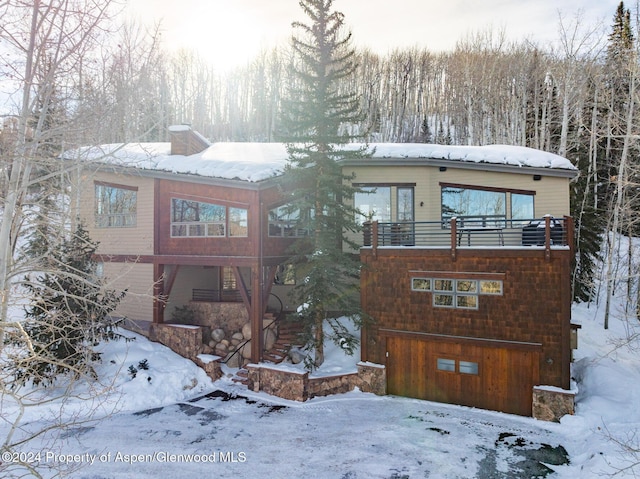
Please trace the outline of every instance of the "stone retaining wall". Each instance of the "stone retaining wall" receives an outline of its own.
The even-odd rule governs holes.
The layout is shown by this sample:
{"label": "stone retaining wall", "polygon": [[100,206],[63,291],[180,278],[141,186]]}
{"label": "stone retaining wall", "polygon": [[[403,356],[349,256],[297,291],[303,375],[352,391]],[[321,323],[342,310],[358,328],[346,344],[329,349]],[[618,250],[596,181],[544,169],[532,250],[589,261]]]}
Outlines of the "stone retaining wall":
{"label": "stone retaining wall", "polygon": [[164,323],[163,324],[151,323],[149,330],[149,339],[160,343],[168,347],[178,354],[188,359],[195,360],[197,355],[201,353],[203,338],[203,332],[201,327],[197,326],[180,325]]}
{"label": "stone retaining wall", "polygon": [[283,369],[262,364],[251,364],[247,365],[248,372],[249,388],[255,392],[260,391],[286,399],[298,401],[305,401],[314,397],[345,393],[358,388],[365,392],[371,392],[378,395],[386,395],[386,371],[384,366],[367,363],[359,363],[357,373],[310,378],[308,372]]}
{"label": "stone retaining wall", "polygon": [[534,418],[541,420],[548,421],[559,422],[562,417],[567,414],[573,415],[575,412],[575,392],[564,390],[558,388],[544,387],[534,387],[533,392],[533,405],[532,409]]}

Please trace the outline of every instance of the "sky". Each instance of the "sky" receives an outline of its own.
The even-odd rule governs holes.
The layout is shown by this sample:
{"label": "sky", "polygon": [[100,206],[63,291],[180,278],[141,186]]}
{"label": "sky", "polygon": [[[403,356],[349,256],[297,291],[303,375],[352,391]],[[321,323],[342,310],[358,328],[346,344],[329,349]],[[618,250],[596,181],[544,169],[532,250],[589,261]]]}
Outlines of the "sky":
{"label": "sky", "polygon": [[[605,33],[609,31],[619,0],[373,0],[334,0],[333,9],[344,13],[346,26],[352,31],[354,46],[367,47],[376,52],[383,54],[398,48],[423,47],[435,52],[453,50],[457,42],[475,33],[491,31],[497,33],[503,30],[508,39],[517,40],[529,39],[545,47],[559,39],[559,17],[563,16],[565,24],[575,20],[577,14],[581,13],[581,25],[593,27],[600,25]],[[245,63],[262,49],[268,49],[287,41],[292,32],[291,21],[306,20],[297,0],[156,0],[129,0],[128,10],[130,15],[151,23],[161,21],[165,41],[170,48],[193,48],[220,69],[225,69]]]}

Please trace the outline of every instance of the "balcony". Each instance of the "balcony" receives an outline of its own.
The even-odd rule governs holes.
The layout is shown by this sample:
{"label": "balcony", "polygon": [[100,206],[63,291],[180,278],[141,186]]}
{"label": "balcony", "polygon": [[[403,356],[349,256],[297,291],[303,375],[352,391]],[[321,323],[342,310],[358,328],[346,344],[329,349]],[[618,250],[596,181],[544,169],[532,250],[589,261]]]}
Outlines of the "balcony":
{"label": "balcony", "polygon": [[491,216],[475,217],[453,217],[447,220],[426,222],[400,222],[386,223],[372,222],[363,224],[363,247],[370,247],[374,249],[381,247],[391,247],[450,248],[454,250],[461,248],[541,248],[548,249],[560,247],[571,247],[573,243],[573,223],[571,217],[556,218],[548,215],[543,218],[524,220],[514,220]]}

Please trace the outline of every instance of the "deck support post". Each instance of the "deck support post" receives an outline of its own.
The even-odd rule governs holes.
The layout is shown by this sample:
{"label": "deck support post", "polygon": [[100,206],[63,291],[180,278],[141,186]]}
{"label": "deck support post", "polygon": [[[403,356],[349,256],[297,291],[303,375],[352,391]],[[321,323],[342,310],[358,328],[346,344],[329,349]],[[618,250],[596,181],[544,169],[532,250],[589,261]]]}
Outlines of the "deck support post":
{"label": "deck support post", "polygon": [[451,255],[452,261],[456,262],[457,252],[457,217],[452,217],[450,221],[450,225],[451,235],[450,239],[451,241]]}

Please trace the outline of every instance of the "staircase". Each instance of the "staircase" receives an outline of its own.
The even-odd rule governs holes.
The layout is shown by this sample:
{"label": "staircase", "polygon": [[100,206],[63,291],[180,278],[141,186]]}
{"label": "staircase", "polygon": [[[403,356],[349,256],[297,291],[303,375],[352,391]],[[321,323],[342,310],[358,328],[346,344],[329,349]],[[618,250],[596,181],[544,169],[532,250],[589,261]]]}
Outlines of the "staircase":
{"label": "staircase", "polygon": [[263,353],[263,361],[277,364],[282,362],[286,358],[289,351],[292,347],[301,346],[300,336],[303,328],[297,323],[287,322],[283,322],[279,323],[279,334],[273,348]]}
{"label": "staircase", "polygon": [[[300,337],[302,330],[302,326],[296,323],[281,321],[278,327],[278,337],[272,349],[263,352],[263,362],[269,363],[278,364],[285,360],[289,351],[293,347],[298,347],[303,346]],[[246,385],[248,384],[248,372],[245,368],[240,368],[232,379],[234,382]],[[273,315],[271,317],[265,319],[273,319]]]}

